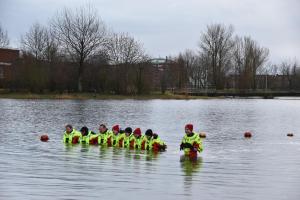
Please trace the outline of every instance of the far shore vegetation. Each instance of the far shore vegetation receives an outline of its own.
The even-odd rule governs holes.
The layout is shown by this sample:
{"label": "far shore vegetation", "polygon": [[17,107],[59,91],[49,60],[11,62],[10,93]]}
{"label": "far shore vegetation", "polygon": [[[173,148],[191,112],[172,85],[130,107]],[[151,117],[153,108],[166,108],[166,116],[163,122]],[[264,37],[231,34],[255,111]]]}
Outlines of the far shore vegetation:
{"label": "far shore vegetation", "polygon": [[[14,92],[0,94],[1,98],[33,98],[66,99],[125,99],[129,98],[138,99],[187,99],[208,98],[204,96],[223,96],[225,90],[227,96],[238,96],[237,91],[242,91],[240,95],[247,96],[250,90],[251,96],[265,96],[266,91],[276,92],[280,95],[291,95],[300,94],[300,66],[297,58],[284,60],[280,63],[272,63],[268,47],[263,46],[251,36],[238,35],[234,30],[234,26],[221,23],[209,24],[199,35],[196,49],[184,49],[176,55],[168,55],[158,58],[148,55],[143,43],[129,33],[111,31],[92,5],[86,5],[76,9],[66,8],[59,11],[45,24],[35,23],[21,36],[18,50],[11,48],[7,31],[0,26],[0,88]],[[208,91],[213,91],[211,95],[205,95]]]}
{"label": "far shore vegetation", "polygon": [[[108,94],[86,93],[60,93],[62,94],[56,93],[43,93],[45,94],[18,92],[10,92],[6,93],[0,93],[0,99],[67,99],[71,99],[86,100],[90,99],[101,100],[119,100],[132,99],[141,100],[162,99],[176,99],[180,100],[180,99],[184,100],[195,99],[209,99],[214,98],[212,97],[202,96],[180,95],[169,93],[162,94],[158,93],[154,93],[141,95],[120,95]],[[223,97],[213,97],[215,98],[221,98]]]}

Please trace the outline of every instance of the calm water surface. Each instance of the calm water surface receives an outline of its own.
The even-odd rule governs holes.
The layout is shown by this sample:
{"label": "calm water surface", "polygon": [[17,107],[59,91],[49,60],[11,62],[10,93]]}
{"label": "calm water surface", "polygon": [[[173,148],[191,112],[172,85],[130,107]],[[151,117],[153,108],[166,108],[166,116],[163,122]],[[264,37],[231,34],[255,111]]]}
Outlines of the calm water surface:
{"label": "calm water surface", "polygon": [[[132,100],[15,100],[0,100],[0,199],[147,199],[239,199],[250,200],[254,199],[291,200],[300,200],[300,100],[290,99],[263,100],[255,99],[224,99],[222,100],[150,100],[146,101]],[[168,145],[168,151],[157,155],[148,153],[109,148],[107,149],[94,146],[87,147],[79,145],[71,146],[65,146],[61,141],[64,124],[70,123],[79,129],[83,124],[96,131],[99,123],[103,122],[112,125],[117,123],[123,126],[141,127],[143,131],[150,127],[162,137]],[[178,146],[183,135],[183,128],[186,123],[194,123],[197,131],[205,131],[208,137],[204,141],[205,148],[197,162],[192,163],[188,161],[180,162],[180,152]],[[44,133],[48,133],[50,141],[46,143],[39,142],[39,136]],[[243,133],[248,130],[255,135],[250,139],[243,139]],[[296,135],[291,139],[285,135],[290,131]]]}

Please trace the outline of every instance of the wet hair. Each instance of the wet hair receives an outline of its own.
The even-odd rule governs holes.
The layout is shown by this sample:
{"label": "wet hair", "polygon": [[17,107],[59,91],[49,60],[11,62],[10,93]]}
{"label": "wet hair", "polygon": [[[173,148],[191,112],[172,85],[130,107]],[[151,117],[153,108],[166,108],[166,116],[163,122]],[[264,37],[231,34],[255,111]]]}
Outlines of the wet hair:
{"label": "wet hair", "polygon": [[101,124],[99,125],[103,127],[103,128],[107,128],[105,124]]}
{"label": "wet hair", "polygon": [[147,129],[145,133],[146,136],[153,136],[153,131],[151,129]]}
{"label": "wet hair", "polygon": [[121,134],[126,132],[125,131],[121,129],[120,129],[119,133]]}
{"label": "wet hair", "polygon": [[80,131],[83,132],[88,133],[89,131],[89,129],[85,126],[81,128]]}
{"label": "wet hair", "polygon": [[125,127],[125,133],[130,133],[131,135],[132,131],[132,128],[131,127],[127,127],[126,129]]}
{"label": "wet hair", "polygon": [[65,127],[65,128],[69,127],[67,128],[73,129],[72,125],[71,124],[67,124]]}

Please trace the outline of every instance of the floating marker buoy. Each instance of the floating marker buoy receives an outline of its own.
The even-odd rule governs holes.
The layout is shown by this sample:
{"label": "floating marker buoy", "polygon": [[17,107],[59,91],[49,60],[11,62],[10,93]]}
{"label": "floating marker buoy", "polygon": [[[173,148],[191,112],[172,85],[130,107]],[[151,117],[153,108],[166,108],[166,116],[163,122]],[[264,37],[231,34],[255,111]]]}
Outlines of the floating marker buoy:
{"label": "floating marker buoy", "polygon": [[288,133],[287,136],[289,137],[293,137],[295,135],[292,133]]}
{"label": "floating marker buoy", "polygon": [[252,135],[251,132],[245,132],[244,135],[245,138],[249,138],[253,136]]}
{"label": "floating marker buoy", "polygon": [[200,138],[206,138],[206,133],[204,132],[200,132],[199,135]]}
{"label": "floating marker buoy", "polygon": [[48,135],[44,134],[46,135],[41,135],[40,140],[43,142],[47,142],[49,139]]}

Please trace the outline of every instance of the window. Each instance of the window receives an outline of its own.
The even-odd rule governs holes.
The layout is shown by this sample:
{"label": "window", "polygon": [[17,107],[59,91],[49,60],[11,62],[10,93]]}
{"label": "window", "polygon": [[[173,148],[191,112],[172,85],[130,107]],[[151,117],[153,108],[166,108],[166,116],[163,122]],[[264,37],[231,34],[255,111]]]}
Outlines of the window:
{"label": "window", "polygon": [[4,79],[4,71],[3,67],[0,66],[0,79]]}

